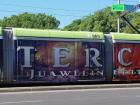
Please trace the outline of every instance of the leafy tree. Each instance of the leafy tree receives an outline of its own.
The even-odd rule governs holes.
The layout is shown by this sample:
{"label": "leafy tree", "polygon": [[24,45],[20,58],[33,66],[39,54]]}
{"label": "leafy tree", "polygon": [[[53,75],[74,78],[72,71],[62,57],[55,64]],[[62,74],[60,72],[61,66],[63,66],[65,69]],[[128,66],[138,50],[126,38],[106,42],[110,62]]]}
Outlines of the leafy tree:
{"label": "leafy tree", "polygon": [[83,18],[79,28],[79,30],[84,31],[92,31],[93,27],[94,27],[93,24],[90,23],[94,23],[94,18],[90,15],[91,16],[87,16]]}
{"label": "leafy tree", "polygon": [[81,21],[81,19],[76,19],[78,20],[74,20],[70,25],[66,26],[63,30],[74,31],[78,31],[80,27]]}
{"label": "leafy tree", "polygon": [[[140,31],[140,13],[136,12],[137,13],[132,13],[127,16],[127,18],[133,25],[133,27],[134,25],[136,29]],[[123,27],[123,32],[134,33],[138,33],[132,29],[129,25],[125,25],[125,27]]]}
{"label": "leafy tree", "polygon": [[[92,15],[87,16],[80,19],[76,19],[81,22],[78,23],[77,25],[77,21],[74,20],[73,22],[65,27],[64,26],[64,30],[68,30],[83,31],[93,31],[110,32],[117,32],[117,17],[118,17],[120,13],[114,12],[112,12],[110,7],[107,7],[107,8],[100,10],[96,12]],[[133,23],[134,26],[138,29],[140,29],[140,13],[136,12],[138,13],[132,13],[128,15],[126,15],[126,16],[131,23]],[[134,33],[134,30],[130,27],[122,20],[120,21],[121,25],[121,30],[119,31],[123,32]]]}
{"label": "leafy tree", "polygon": [[2,25],[2,21],[0,19],[0,27]]}
{"label": "leafy tree", "polygon": [[60,21],[58,21],[55,17],[46,15],[46,14],[39,13],[37,14],[31,14],[26,12],[18,15],[13,15],[10,17],[4,17],[0,22],[0,26],[7,27],[12,27],[27,28],[31,28],[46,29],[57,29],[60,23]]}

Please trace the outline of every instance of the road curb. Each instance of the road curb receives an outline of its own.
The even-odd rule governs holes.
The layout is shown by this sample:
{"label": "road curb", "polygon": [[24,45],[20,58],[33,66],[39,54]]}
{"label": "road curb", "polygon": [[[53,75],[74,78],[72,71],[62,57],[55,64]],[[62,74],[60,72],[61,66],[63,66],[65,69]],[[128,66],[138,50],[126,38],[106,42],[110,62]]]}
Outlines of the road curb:
{"label": "road curb", "polygon": [[95,89],[110,88],[127,88],[140,87],[140,83],[136,84],[108,84],[98,85],[100,84],[96,85],[68,85],[54,86],[41,86],[27,87],[14,87],[4,88],[0,88],[0,92],[20,92],[35,91],[46,91],[61,90],[67,90],[82,89]]}

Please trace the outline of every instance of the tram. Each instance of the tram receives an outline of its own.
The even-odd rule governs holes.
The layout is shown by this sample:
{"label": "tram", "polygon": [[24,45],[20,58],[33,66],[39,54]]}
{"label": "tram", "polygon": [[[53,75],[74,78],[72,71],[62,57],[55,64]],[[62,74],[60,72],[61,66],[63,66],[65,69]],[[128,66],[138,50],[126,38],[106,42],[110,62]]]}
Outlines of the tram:
{"label": "tram", "polygon": [[105,34],[102,32],[94,32],[72,31],[48,30],[31,29],[19,28],[0,28],[0,78],[1,82],[9,84],[16,83],[25,83],[30,82],[34,83],[38,82],[53,83],[66,83],[73,82],[77,83],[78,82],[99,81],[103,82],[108,81],[140,81],[140,53],[139,55],[140,47],[140,35],[136,34],[117,33],[113,33]]}

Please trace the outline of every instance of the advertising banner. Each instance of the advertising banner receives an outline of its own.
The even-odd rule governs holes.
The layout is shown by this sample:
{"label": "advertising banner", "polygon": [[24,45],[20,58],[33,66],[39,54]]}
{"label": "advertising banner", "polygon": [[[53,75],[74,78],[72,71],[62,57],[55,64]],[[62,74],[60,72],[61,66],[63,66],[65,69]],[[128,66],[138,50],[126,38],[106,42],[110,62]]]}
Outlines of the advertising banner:
{"label": "advertising banner", "polygon": [[97,42],[67,41],[52,41],[46,40],[18,40],[17,53],[17,72],[16,74],[18,78],[18,80],[29,81],[36,81],[57,82],[72,82],[77,81],[94,80],[92,81],[99,80],[104,80],[104,43],[102,42]]}
{"label": "advertising banner", "polygon": [[140,53],[139,55],[140,51],[140,43],[115,43],[114,46],[114,73],[113,80],[125,80],[129,81],[130,79],[130,81],[135,80],[140,80]]}

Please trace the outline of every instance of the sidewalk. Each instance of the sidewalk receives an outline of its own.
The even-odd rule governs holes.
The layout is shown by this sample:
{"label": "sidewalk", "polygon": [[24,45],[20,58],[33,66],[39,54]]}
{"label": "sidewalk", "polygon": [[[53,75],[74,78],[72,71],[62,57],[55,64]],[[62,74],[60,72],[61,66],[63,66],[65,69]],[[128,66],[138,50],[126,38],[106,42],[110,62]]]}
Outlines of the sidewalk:
{"label": "sidewalk", "polygon": [[25,92],[30,91],[43,91],[58,90],[67,90],[82,89],[95,89],[110,88],[127,88],[140,87],[140,83],[134,83],[130,84],[104,84],[90,85],[68,85],[54,86],[40,86],[26,87],[16,87],[4,88],[0,88],[0,92],[23,92],[27,91]]}

